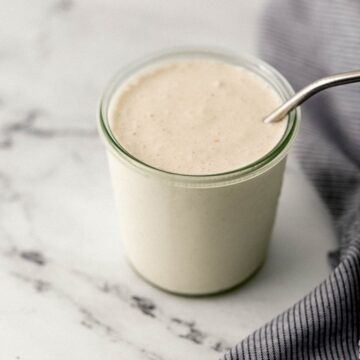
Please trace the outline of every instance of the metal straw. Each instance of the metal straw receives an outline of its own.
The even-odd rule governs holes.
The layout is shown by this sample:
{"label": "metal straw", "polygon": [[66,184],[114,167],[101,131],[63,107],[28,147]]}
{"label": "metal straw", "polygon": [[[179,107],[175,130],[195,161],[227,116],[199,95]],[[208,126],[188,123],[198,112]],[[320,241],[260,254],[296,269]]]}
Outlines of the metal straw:
{"label": "metal straw", "polygon": [[264,118],[263,121],[266,123],[270,123],[277,122],[285,118],[288,113],[295,108],[300,105],[309,98],[315,94],[327,88],[350,83],[360,82],[360,71],[352,71],[350,72],[341,73],[322,78],[310,84],[301,90],[274,111]]}

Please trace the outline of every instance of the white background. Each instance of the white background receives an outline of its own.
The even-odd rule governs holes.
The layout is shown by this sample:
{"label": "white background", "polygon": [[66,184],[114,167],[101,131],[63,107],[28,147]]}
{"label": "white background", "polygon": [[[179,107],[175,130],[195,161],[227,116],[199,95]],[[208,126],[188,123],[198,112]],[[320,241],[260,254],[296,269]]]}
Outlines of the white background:
{"label": "white background", "polygon": [[[126,0],[50,1],[0,0],[0,31],[0,359],[42,360],[85,359],[139,359],[173,360],[218,358],[225,347],[233,345],[261,325],[302,297],[328,274],[326,251],[334,247],[334,239],[327,213],[293,160],[289,161],[279,212],[268,260],[257,276],[240,288],[220,296],[204,298],[186,298],[169,295],[149,286],[133,273],[123,257],[116,224],[104,148],[97,135],[95,122],[97,101],[108,79],[122,66],[148,53],[169,47],[196,45],[220,47],[234,51],[256,52],[257,24],[264,1],[192,1]],[[31,261],[27,260],[30,250],[40,254]],[[43,257],[45,265],[37,264]]]}

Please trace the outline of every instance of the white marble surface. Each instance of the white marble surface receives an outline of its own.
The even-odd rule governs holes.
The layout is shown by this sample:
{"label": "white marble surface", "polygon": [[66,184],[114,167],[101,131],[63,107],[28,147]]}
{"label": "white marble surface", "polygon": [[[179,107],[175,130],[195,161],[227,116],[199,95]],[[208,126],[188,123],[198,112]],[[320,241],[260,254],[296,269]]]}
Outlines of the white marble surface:
{"label": "white marble surface", "polygon": [[96,132],[95,115],[97,100],[106,82],[119,67],[149,52],[171,46],[202,44],[253,52],[256,38],[256,23],[262,2],[214,1],[74,0],[40,1],[0,0],[0,27],[0,360],[115,359],[150,359],[154,360],[215,359],[227,348],[300,298],[329,273],[325,253],[335,245],[328,214],[292,159],[287,167],[285,184],[268,261],[255,278],[236,290],[220,296],[200,298],[183,298],[164,293],[150,286],[135,275],[124,260],[118,235],[104,150]]}

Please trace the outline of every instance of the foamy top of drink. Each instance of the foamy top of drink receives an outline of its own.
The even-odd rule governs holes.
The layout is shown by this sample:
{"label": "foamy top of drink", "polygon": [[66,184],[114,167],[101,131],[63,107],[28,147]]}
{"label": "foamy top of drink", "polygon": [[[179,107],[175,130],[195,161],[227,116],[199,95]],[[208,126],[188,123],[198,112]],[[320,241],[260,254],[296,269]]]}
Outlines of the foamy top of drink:
{"label": "foamy top of drink", "polygon": [[134,157],[153,167],[170,172],[183,174],[200,175],[228,172],[248,165],[263,157],[275,147],[285,133],[286,121],[265,125],[261,119],[281,104],[281,99],[268,83],[258,75],[244,68],[218,60],[201,58],[158,63],[135,74],[122,84],[112,97],[109,108],[109,119],[112,132],[123,148]]}

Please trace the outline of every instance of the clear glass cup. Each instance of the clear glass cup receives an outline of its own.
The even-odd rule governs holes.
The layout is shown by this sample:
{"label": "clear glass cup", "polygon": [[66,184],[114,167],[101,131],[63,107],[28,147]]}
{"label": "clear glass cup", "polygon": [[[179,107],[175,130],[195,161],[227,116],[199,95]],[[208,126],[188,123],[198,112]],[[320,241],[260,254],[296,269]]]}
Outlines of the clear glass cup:
{"label": "clear glass cup", "polygon": [[202,295],[224,291],[239,284],[251,276],[264,263],[275,217],[278,199],[280,192],[287,153],[296,135],[300,118],[299,110],[292,111],[287,118],[287,128],[279,143],[266,155],[250,165],[225,173],[209,175],[184,175],[167,172],[148,165],[128,153],[116,139],[109,126],[108,111],[111,98],[120,85],[131,76],[149,66],[164,61],[202,57],[216,59],[245,68],[259,75],[270,84],[284,101],[294,94],[293,89],[282,75],[268,64],[254,57],[228,54],[222,51],[191,49],[166,52],[135,64],[120,72],[108,86],[100,102],[98,117],[99,131],[106,146],[118,215],[121,236],[126,254],[133,267],[140,275],[151,283],[167,291],[189,295]]}

